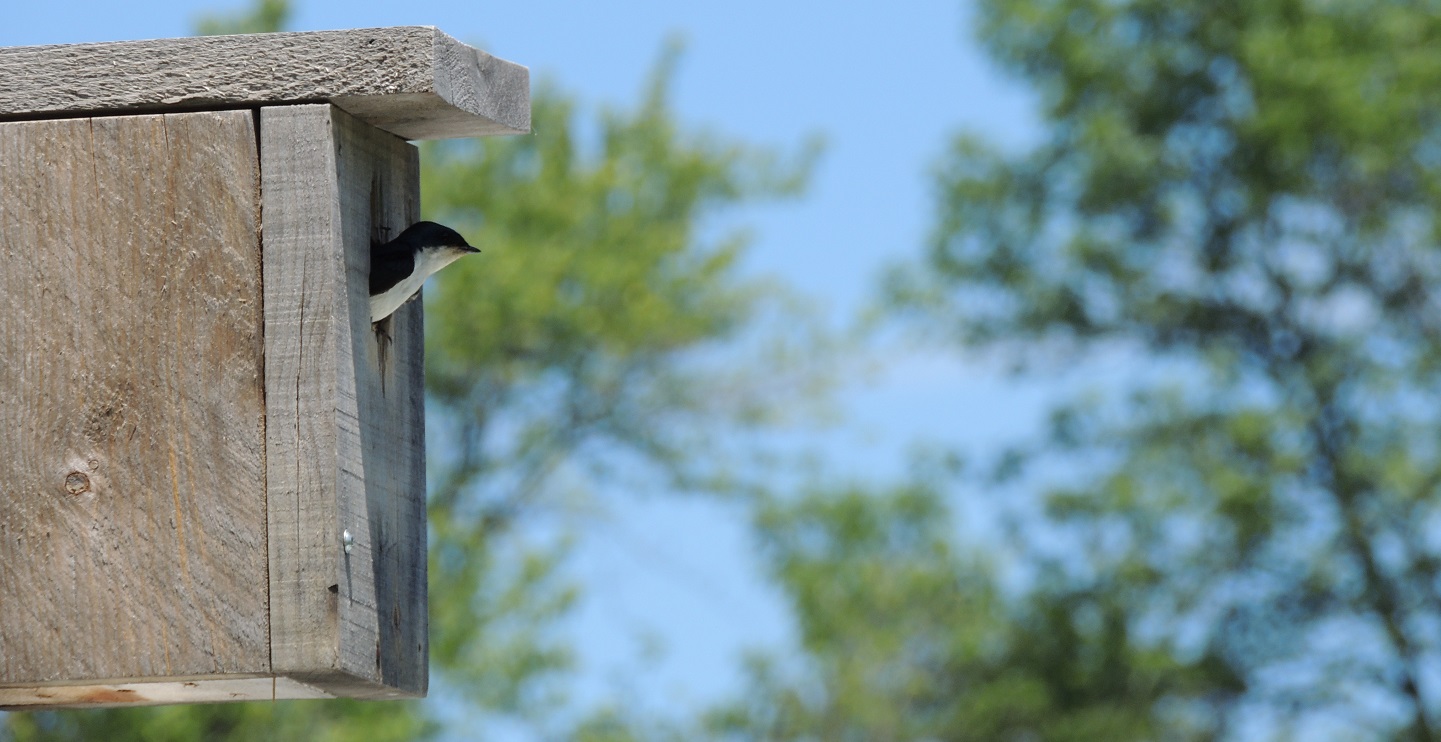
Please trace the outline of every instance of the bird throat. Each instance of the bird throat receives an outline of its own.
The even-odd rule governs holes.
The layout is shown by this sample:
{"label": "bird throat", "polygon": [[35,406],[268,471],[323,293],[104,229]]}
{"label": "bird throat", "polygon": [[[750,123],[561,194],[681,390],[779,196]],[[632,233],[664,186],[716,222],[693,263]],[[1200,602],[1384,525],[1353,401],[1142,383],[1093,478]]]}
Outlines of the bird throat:
{"label": "bird throat", "polygon": [[466,253],[441,249],[426,249],[418,252],[415,258],[415,270],[409,275],[384,292],[370,297],[371,321],[388,316],[417,294],[426,279]]}

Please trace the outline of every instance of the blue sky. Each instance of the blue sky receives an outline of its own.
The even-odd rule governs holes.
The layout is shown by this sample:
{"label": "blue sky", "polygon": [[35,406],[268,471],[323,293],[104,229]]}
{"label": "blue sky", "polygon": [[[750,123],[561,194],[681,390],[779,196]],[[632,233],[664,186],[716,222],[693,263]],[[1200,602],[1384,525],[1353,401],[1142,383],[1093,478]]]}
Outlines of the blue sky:
{"label": "blue sky", "polygon": [[[856,313],[873,297],[877,272],[884,264],[918,255],[934,215],[927,173],[953,133],[967,128],[1008,147],[1021,147],[1038,135],[1033,101],[1024,89],[987,64],[967,31],[967,4],[958,0],[894,2],[766,2],[684,3],[649,0],[603,3],[349,0],[345,2],[297,1],[294,30],[428,24],[531,69],[534,79],[551,79],[589,104],[633,103],[666,38],[678,34],[686,43],[672,102],[684,121],[735,139],[785,149],[819,133],[828,145],[803,200],[751,208],[730,217],[757,236],[745,269],[778,277],[826,307],[837,321]],[[784,648],[790,637],[783,604],[761,583],[740,512],[715,503],[654,497],[610,502],[583,526],[574,572],[588,587],[587,597],[570,626],[584,662],[577,694],[583,702],[642,698],[656,709],[706,703],[734,687],[739,649],[750,646]],[[1047,389],[1006,381],[995,369],[953,352],[886,352],[879,373],[851,378],[838,395],[842,425],[829,431],[794,431],[793,443],[816,451],[832,474],[884,480],[903,472],[906,449],[925,440],[980,448],[1024,431],[1040,411]],[[185,36],[199,13],[239,4],[151,0],[114,3],[56,0],[22,3],[9,0],[0,29],[0,46]]]}

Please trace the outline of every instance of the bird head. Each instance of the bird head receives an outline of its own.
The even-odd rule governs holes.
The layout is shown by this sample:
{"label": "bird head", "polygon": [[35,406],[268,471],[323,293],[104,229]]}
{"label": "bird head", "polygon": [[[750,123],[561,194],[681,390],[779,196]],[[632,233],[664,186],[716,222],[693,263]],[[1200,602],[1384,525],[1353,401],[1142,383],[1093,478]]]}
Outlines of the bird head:
{"label": "bird head", "polygon": [[408,227],[397,239],[407,244],[418,252],[427,253],[437,257],[453,260],[468,254],[481,252],[473,247],[456,231],[448,227],[429,221],[422,221]]}

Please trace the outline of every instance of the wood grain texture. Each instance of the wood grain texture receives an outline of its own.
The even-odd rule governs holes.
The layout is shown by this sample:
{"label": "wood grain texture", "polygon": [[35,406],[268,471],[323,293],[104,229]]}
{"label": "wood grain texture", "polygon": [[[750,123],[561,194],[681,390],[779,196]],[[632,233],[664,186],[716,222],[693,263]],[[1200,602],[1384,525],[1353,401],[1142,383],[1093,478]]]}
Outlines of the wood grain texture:
{"label": "wood grain texture", "polygon": [[341,544],[337,499],[337,447],[334,416],[339,358],[335,315],[345,291],[340,239],[334,143],[327,123],[312,105],[285,109],[261,109],[262,186],[264,197],[264,271],[268,500],[272,663],[276,673],[336,667],[339,646],[334,639],[337,596],[329,588],[339,583],[334,554]]}
{"label": "wood grain texture", "polygon": [[[353,381],[358,415],[352,434],[349,420],[342,418],[341,433],[352,455],[342,458],[342,481],[363,481],[364,487],[342,490],[341,514],[343,521],[365,524],[365,532],[355,533],[355,543],[346,565],[348,582],[356,570],[371,570],[371,581],[355,581],[350,601],[342,604],[342,666],[357,675],[364,671],[386,688],[424,696],[428,688],[428,619],[426,497],[424,421],[424,337],[422,304],[416,300],[400,307],[377,333],[370,320],[369,265],[372,243],[388,241],[419,219],[419,160],[417,148],[337,109],[331,109],[336,140],[342,238],[345,248],[352,364],[342,368],[341,379]],[[369,586],[371,595],[359,592]]]}
{"label": "wood grain texture", "polygon": [[236,111],[9,123],[0,123],[0,317],[0,560],[0,686],[268,673],[265,491],[258,179],[254,116]]}
{"label": "wood grain texture", "polygon": [[[389,329],[392,340],[381,342],[369,323],[368,268],[371,239],[389,239],[417,219],[418,161],[415,148],[328,105],[261,108],[261,154],[263,175],[269,489],[271,548],[272,656],[276,672],[338,695],[372,697],[425,694],[428,679],[422,321],[418,302],[399,309]],[[345,529],[354,534],[350,553],[341,547]]]}
{"label": "wood grain texture", "polygon": [[0,119],[96,113],[172,111],[330,101],[376,127],[407,139],[433,139],[527,132],[530,125],[529,70],[466,45],[432,27],[410,26],[333,31],[242,35],[83,44],[0,48]]}

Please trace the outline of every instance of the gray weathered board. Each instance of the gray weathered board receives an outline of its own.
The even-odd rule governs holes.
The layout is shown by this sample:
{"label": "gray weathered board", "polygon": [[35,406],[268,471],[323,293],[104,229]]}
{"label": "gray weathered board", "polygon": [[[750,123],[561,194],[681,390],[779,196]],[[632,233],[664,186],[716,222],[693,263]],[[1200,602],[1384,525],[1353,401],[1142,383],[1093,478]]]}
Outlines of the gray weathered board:
{"label": "gray weathered board", "polygon": [[[267,490],[270,496],[272,645],[275,672],[351,695],[425,694],[427,677],[422,320],[418,301],[406,304],[391,318],[388,341],[371,328],[366,285],[371,240],[388,240],[418,218],[418,161],[415,148],[328,105],[266,107],[260,111],[262,188],[265,196],[266,389],[269,449]],[[341,547],[341,534],[349,528],[355,541],[349,554]],[[316,244],[339,245],[339,250],[314,250]]]}
{"label": "gray weathered board", "polygon": [[[0,685],[62,681],[267,674],[266,584],[265,454],[259,180],[253,115],[247,111],[0,123],[0,317],[0,538]],[[0,690],[0,703],[17,700]]]}
{"label": "gray weathered board", "polygon": [[413,26],[332,31],[243,35],[100,43],[0,48],[0,120],[136,112],[232,108],[329,101],[371,125],[406,139],[437,139],[527,132],[530,125],[528,69],[466,45],[434,28]]}
{"label": "gray weathered board", "polygon": [[[418,162],[415,148],[327,103],[231,111],[0,123],[0,313],[0,449],[0,622],[0,707],[95,706],[272,698],[423,696],[427,683],[422,320],[418,301],[401,307],[382,338],[369,323],[366,276],[371,240],[389,238],[418,217]],[[348,553],[340,536],[348,528],[355,540]]]}

